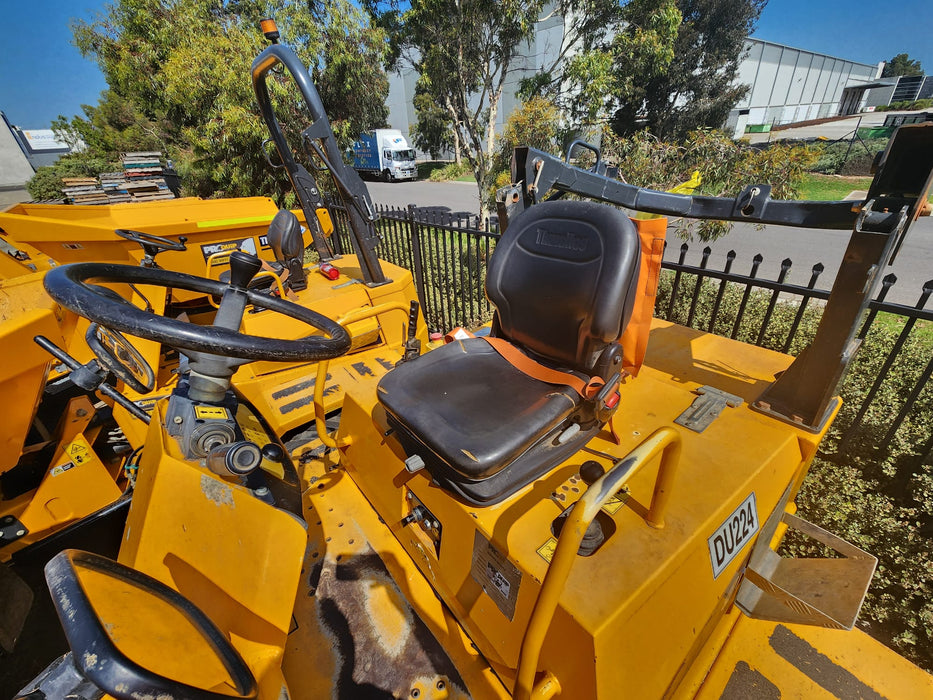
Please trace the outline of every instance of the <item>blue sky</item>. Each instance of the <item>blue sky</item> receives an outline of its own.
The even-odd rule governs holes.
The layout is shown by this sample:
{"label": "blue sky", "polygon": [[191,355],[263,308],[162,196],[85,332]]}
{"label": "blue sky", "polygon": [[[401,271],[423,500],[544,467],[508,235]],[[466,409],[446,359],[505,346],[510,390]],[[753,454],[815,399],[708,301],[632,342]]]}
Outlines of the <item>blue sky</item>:
{"label": "blue sky", "polygon": [[[3,23],[0,32],[0,107],[12,123],[23,128],[47,128],[59,114],[71,115],[80,113],[82,104],[94,104],[106,85],[95,63],[83,58],[71,44],[70,19],[74,17],[90,19],[104,8],[104,0],[5,0],[2,5]],[[933,5],[930,0],[907,0],[891,5],[875,0],[769,0],[754,36],[795,47],[871,64],[904,52],[921,61],[927,73],[933,74]]]}

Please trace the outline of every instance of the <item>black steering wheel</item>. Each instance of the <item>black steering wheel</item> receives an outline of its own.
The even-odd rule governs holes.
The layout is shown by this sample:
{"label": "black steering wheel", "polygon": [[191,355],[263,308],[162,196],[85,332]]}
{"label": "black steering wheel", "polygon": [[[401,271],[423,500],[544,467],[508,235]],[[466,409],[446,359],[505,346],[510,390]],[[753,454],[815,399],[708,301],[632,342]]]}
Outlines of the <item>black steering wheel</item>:
{"label": "black steering wheel", "polygon": [[145,256],[142,262],[143,266],[155,266],[154,258],[157,254],[164,251],[174,251],[179,252],[187,250],[186,246],[187,238],[181,235],[177,241],[148,233],[126,229],[115,229],[115,233],[126,240],[140,244],[144,250]]}
{"label": "black steering wheel", "polygon": [[187,290],[207,295],[223,295],[230,285],[214,280],[156,268],[99,263],[77,263],[54,268],[47,273],[44,282],[45,289],[54,300],[78,314],[109,328],[163,343],[177,349],[251,360],[287,362],[308,362],[335,358],[348,351],[351,341],[348,332],[336,322],[316,312],[288,301],[247,289],[240,290],[254,307],[267,309],[305,323],[329,336],[312,335],[295,340],[284,340],[250,335],[216,326],[203,326],[161,316],[137,307],[125,300],[117,300],[111,291],[94,283],[140,284]]}
{"label": "black steering wheel", "polygon": [[88,345],[103,366],[137,393],[144,394],[151,392],[155,384],[155,376],[152,368],[139,352],[120,332],[92,323],[87,330],[85,338]]}

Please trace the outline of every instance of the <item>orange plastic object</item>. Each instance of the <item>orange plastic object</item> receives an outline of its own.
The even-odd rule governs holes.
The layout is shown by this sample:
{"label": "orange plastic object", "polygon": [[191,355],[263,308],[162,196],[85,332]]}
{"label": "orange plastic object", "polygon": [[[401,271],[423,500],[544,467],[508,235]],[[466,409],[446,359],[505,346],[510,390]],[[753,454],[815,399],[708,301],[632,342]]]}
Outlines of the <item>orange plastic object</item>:
{"label": "orange plastic object", "polygon": [[657,293],[667,227],[667,218],[655,218],[653,219],[632,219],[639,234],[641,258],[636,298],[631,318],[621,338],[623,353],[623,369],[635,377],[644,361]]}

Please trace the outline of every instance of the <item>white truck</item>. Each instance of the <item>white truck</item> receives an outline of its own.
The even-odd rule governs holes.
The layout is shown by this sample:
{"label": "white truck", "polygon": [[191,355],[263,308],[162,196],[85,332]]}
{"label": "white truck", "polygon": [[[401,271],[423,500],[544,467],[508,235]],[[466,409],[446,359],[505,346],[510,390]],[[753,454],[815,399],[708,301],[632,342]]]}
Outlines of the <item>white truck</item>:
{"label": "white truck", "polygon": [[359,173],[380,177],[387,182],[397,180],[417,178],[417,167],[415,161],[415,151],[410,147],[402,133],[396,129],[378,129],[364,132],[353,145],[354,167]]}

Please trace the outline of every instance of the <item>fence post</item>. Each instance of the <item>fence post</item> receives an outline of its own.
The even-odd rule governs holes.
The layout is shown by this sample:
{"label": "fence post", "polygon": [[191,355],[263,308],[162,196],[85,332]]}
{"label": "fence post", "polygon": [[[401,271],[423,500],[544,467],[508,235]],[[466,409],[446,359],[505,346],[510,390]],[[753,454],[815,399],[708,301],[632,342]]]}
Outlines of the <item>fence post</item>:
{"label": "fence post", "polygon": [[414,213],[415,205],[409,203],[407,221],[409,225],[410,245],[412,255],[414,282],[415,280],[416,291],[422,310],[422,314],[427,322],[426,292],[424,281],[421,244],[420,233],[420,229]]}

